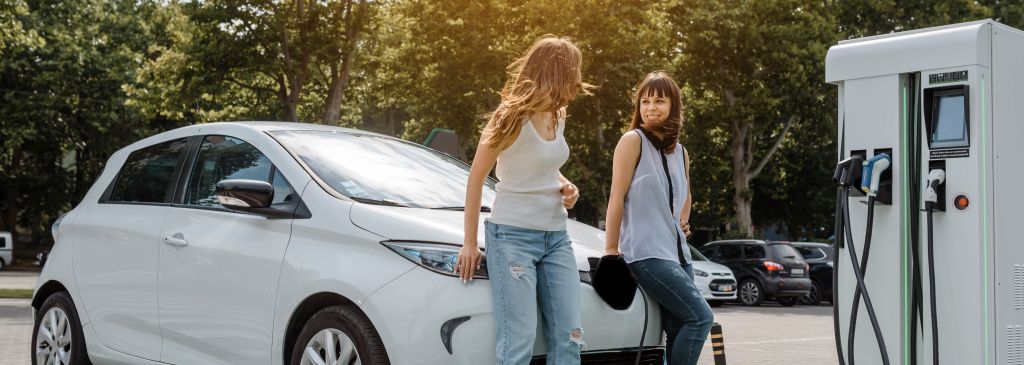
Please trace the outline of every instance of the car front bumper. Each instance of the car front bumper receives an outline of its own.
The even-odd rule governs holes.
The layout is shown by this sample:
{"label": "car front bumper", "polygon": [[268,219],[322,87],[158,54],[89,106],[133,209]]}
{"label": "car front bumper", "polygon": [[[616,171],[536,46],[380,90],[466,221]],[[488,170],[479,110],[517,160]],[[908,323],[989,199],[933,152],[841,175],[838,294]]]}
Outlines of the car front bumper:
{"label": "car front bumper", "polygon": [[[382,337],[391,362],[398,364],[485,364],[495,362],[495,325],[492,309],[489,280],[477,279],[463,285],[459,279],[417,268],[401,276],[376,292],[360,305]],[[620,311],[614,310],[604,303],[589,284],[580,282],[581,308],[586,358],[602,359],[608,356],[635,356],[647,314],[647,331],[643,345],[655,350],[663,348],[659,306],[652,300],[647,301],[648,309],[644,311],[644,301],[638,292],[630,308]],[[452,320],[470,317],[448,332],[448,347],[444,343],[442,326]],[[534,347],[534,355],[542,356],[546,351],[538,322],[537,340]]]}

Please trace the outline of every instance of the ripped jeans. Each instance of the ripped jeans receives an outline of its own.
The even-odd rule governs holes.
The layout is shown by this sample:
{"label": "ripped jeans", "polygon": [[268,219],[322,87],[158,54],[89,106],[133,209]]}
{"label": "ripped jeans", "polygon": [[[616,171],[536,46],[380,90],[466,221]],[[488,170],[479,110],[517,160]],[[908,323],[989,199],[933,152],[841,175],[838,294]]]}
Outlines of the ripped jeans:
{"label": "ripped jeans", "polygon": [[580,351],[584,345],[580,311],[580,279],[569,237],[566,231],[543,231],[498,224],[486,221],[486,256],[496,327],[496,352],[498,365],[526,365],[531,361],[536,337],[538,307],[543,320],[543,331],[547,350],[546,365],[580,365]]}

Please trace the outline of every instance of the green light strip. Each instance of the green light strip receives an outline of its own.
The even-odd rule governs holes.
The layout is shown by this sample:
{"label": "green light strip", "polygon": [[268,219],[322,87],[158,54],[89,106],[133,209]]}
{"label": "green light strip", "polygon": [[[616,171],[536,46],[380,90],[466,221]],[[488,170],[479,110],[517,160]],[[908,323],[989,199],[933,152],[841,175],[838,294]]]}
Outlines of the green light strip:
{"label": "green light strip", "polygon": [[908,130],[909,126],[908,81],[904,79],[901,91],[901,97],[903,105],[903,121],[901,130],[903,142],[903,147],[900,151],[901,157],[901,182],[902,190],[901,199],[903,203],[904,210],[902,227],[904,239],[901,249],[904,260],[902,273],[903,285],[903,289],[901,297],[904,311],[903,316],[904,320],[903,349],[904,364],[909,364],[909,339],[910,323],[908,292],[909,289],[908,278],[909,259],[908,250],[910,239],[909,225],[910,219],[909,192],[908,175],[907,171],[909,164],[908,152],[910,144],[910,134]]}
{"label": "green light strip", "polygon": [[989,291],[989,256],[988,252],[989,244],[989,233],[988,178],[989,174],[988,169],[988,156],[989,150],[987,145],[988,127],[986,116],[986,110],[987,108],[985,75],[981,74],[981,123],[982,133],[981,150],[979,154],[982,156],[982,204],[984,205],[982,211],[983,222],[982,226],[983,232],[983,286],[984,320],[985,324],[984,343],[985,364],[990,364],[990,334]]}

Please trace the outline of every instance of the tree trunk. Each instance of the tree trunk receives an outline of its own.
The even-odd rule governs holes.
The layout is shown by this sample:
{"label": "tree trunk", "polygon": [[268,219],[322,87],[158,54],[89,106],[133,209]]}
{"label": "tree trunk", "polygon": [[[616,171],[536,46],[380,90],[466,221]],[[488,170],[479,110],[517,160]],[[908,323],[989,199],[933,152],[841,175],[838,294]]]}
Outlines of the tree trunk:
{"label": "tree trunk", "polygon": [[734,191],[733,200],[733,206],[738,227],[737,228],[745,235],[751,238],[753,233],[751,207],[752,195],[750,191],[750,176],[748,172],[749,163],[747,157],[749,154],[747,141],[751,129],[749,124],[742,122],[734,121],[732,131],[732,138],[730,142],[731,162],[733,177],[733,187]]}
{"label": "tree trunk", "polygon": [[344,16],[345,30],[345,39],[339,51],[340,59],[330,65],[330,85],[322,120],[326,125],[337,125],[340,118],[341,108],[350,78],[351,69],[358,40],[366,22],[368,2],[364,1],[353,7],[353,1],[349,0],[345,4]]}
{"label": "tree trunk", "polygon": [[[754,126],[752,122],[744,120],[734,120],[731,129],[731,135],[730,146],[734,193],[733,198],[733,205],[738,228],[746,236],[753,237],[754,231],[752,216],[752,197],[753,193],[750,188],[750,182],[762,171],[781,144],[792,125],[798,117],[794,115],[787,119],[782,130],[776,138],[772,146],[767,150],[758,163],[754,164]],[[723,94],[731,110],[736,105],[736,99],[734,93],[730,90],[724,90]]]}
{"label": "tree trunk", "polygon": [[331,80],[329,92],[326,100],[324,113],[321,120],[326,124],[331,125],[339,125],[342,104],[349,81],[351,57],[347,52],[343,57],[341,68],[340,70],[333,66],[331,68]]}

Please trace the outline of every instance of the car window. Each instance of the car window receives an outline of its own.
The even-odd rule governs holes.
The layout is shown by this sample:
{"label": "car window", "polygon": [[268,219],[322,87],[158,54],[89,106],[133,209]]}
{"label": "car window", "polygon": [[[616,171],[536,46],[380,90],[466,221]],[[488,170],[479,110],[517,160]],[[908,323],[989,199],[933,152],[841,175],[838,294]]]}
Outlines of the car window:
{"label": "car window", "polygon": [[764,246],[760,245],[745,245],[745,258],[751,259],[754,258],[765,258],[765,250]]}
{"label": "car window", "polygon": [[740,245],[723,245],[718,248],[719,250],[719,256],[724,260],[734,260],[742,258],[742,251]]}
{"label": "car window", "polygon": [[706,245],[701,247],[697,250],[707,257],[712,258],[718,258],[717,255],[717,246],[711,245]]}
{"label": "car window", "polygon": [[272,205],[288,202],[295,198],[295,192],[280,173],[274,167],[267,157],[251,144],[230,136],[211,135],[205,137],[200,147],[189,181],[185,196],[185,204],[209,207],[221,207],[216,198],[216,184],[222,180],[241,179],[264,181],[272,184],[274,188],[274,197]]}
{"label": "car window", "polygon": [[802,257],[798,251],[793,247],[788,244],[775,244],[768,246],[771,253],[773,257],[782,258],[800,258]]}
{"label": "car window", "polygon": [[0,237],[0,248],[6,248],[7,244],[7,242],[6,237]]}
{"label": "car window", "polygon": [[118,174],[111,191],[108,201],[123,202],[162,203],[169,201],[173,187],[175,173],[180,163],[184,158],[188,145],[188,138],[181,138],[141,149],[131,153]]}
{"label": "car window", "polygon": [[[327,186],[340,194],[354,199],[415,207],[436,208],[460,207],[464,205],[466,183],[469,171],[468,165],[448,155],[408,142],[378,135],[340,131],[280,131],[271,134],[292,152]],[[494,181],[487,179],[483,191],[481,202],[482,206],[491,206],[495,196]]]}
{"label": "car window", "polygon": [[795,247],[800,254],[806,259],[811,260],[821,259],[826,257],[825,253],[822,249],[815,247]]}
{"label": "car window", "polygon": [[693,261],[709,261],[707,257],[706,257],[698,250],[691,245],[688,245],[691,255]]}

